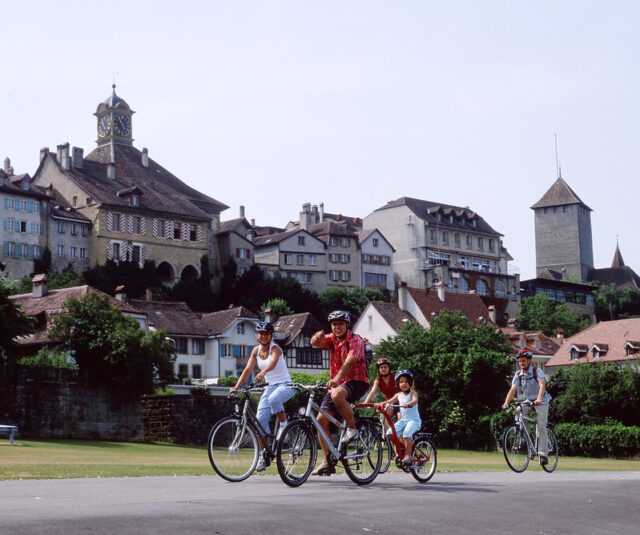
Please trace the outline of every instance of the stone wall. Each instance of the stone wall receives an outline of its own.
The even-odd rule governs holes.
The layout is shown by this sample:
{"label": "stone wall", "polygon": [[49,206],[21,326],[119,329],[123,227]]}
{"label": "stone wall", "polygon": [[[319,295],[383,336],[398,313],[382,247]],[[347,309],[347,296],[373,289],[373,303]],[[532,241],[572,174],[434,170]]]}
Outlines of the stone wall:
{"label": "stone wall", "polygon": [[220,397],[201,394],[197,395],[178,395],[155,397],[146,397],[141,400],[144,426],[144,440],[169,442],[181,444],[205,445],[211,428],[218,420],[233,413],[233,407],[225,397]]}

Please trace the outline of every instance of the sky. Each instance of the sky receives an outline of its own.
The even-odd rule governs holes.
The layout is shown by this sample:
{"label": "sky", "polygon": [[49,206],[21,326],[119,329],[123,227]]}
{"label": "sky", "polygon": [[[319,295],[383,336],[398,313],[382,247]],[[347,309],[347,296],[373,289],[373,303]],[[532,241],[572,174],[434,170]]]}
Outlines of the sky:
{"label": "sky", "polygon": [[132,108],[134,145],[186,183],[229,206],[222,214],[222,221],[239,217],[239,206],[259,225],[283,226],[298,218],[303,203],[323,204],[327,212],[363,217],[392,200],[405,196],[471,208],[499,232],[523,280],[536,276],[533,206],[552,185],[560,174],[592,212],[591,216],[595,267],[609,267],[618,242],[625,263],[640,273],[640,245],[635,234],[638,220],[640,112],[639,45],[640,2],[633,0],[425,1],[340,0],[222,1],[111,0],[105,4],[72,0],[10,2],[2,0],[0,40],[0,160],[9,157],[16,173],[36,173],[40,148],[68,142],[89,152],[96,146],[96,107],[115,90]]}

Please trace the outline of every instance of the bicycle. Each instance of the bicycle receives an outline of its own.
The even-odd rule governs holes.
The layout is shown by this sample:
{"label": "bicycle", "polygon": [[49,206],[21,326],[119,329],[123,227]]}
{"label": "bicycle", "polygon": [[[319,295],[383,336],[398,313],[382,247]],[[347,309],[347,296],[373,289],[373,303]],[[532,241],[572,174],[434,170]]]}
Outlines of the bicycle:
{"label": "bicycle", "polygon": [[[225,418],[216,423],[210,431],[207,444],[208,455],[212,466],[217,474],[227,481],[238,482],[247,479],[255,470],[261,453],[259,445],[258,436],[264,437],[265,451],[264,457],[267,467],[275,457],[276,435],[270,434],[265,431],[258,420],[250,402],[249,394],[260,392],[268,385],[264,383],[257,385],[252,383],[229,395],[229,399],[234,400],[234,416]],[[238,400],[239,394],[245,394],[241,410]]]}
{"label": "bicycle", "polygon": [[[432,433],[416,433],[413,438],[412,443],[413,452],[411,461],[406,463],[402,460],[406,454],[405,446],[397,434],[394,422],[385,409],[385,407],[397,408],[401,405],[390,405],[383,403],[363,403],[355,406],[366,408],[373,407],[391,431],[390,435],[385,433],[385,443],[383,449],[388,470],[391,460],[395,457],[396,466],[406,472],[411,473],[414,478],[421,483],[425,483],[431,479],[435,473],[437,464],[437,452]],[[383,433],[385,425],[378,424]],[[395,447],[395,454],[392,443]]]}
{"label": "bicycle", "polygon": [[[535,424],[536,420],[527,416],[522,413],[522,406],[534,406],[533,402],[529,400],[513,401],[510,405],[516,407],[515,411],[514,422],[506,428],[503,437],[503,454],[508,465],[513,471],[520,473],[525,471],[529,463],[538,453],[538,435],[536,430],[535,442],[533,441],[529,427],[529,423]],[[556,469],[558,462],[558,447],[557,440],[551,427],[547,424],[548,444],[548,465],[541,465],[546,472],[551,473]]]}
{"label": "bicycle", "polygon": [[[300,392],[305,392],[309,395],[306,407],[301,407],[299,419],[291,422],[284,428],[276,450],[276,461],[278,472],[283,482],[292,487],[297,487],[307,480],[316,463],[318,447],[316,436],[316,431],[328,445],[329,453],[327,461],[333,468],[340,462],[349,478],[356,484],[362,485],[371,483],[378,474],[382,460],[381,443],[376,424],[368,418],[355,415],[357,435],[346,444],[342,444],[341,440],[347,428],[345,423],[341,422],[319,406],[314,400],[318,390],[326,390],[325,385],[318,383],[314,385],[303,385],[298,383],[287,384]],[[318,413],[323,414],[329,421],[340,429],[337,447],[315,419]]]}

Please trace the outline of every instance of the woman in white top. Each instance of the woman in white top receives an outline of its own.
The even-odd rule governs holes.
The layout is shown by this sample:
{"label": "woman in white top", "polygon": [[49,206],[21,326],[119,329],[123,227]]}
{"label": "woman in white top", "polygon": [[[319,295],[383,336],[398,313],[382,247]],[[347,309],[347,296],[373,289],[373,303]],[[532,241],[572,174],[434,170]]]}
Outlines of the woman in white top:
{"label": "woman in white top", "polygon": [[[275,414],[282,428],[285,424],[286,420],[284,408],[284,403],[293,397],[295,390],[287,385],[291,380],[283,353],[280,347],[272,341],[274,329],[273,325],[266,321],[260,321],[256,326],[256,334],[259,344],[253,348],[246,366],[236,384],[230,391],[236,391],[245,381],[257,365],[260,371],[255,377],[255,382],[260,382],[264,380],[268,383],[263,392],[256,413],[257,418],[264,431],[270,434],[271,430],[269,424],[271,415]],[[256,470],[260,471],[266,468],[264,457],[261,454]],[[259,436],[260,446],[264,451],[264,438]]]}

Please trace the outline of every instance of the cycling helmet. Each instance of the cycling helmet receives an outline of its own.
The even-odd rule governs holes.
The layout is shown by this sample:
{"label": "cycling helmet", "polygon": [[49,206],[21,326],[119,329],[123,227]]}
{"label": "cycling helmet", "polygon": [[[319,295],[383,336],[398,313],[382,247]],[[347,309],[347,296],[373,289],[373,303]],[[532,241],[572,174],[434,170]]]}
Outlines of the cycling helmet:
{"label": "cycling helmet", "polygon": [[383,358],[378,359],[376,362],[377,367],[379,367],[384,364],[388,365],[390,368],[391,364],[389,360],[389,359],[383,357]]}
{"label": "cycling helmet", "polygon": [[255,332],[264,332],[273,333],[274,331],[274,327],[272,323],[265,321],[260,321],[256,324],[255,328]]}
{"label": "cycling helmet", "polygon": [[344,321],[348,324],[350,324],[350,316],[349,312],[340,310],[336,310],[336,311],[331,312],[328,317],[328,322],[330,323],[333,321]]}
{"label": "cycling helmet", "polygon": [[404,376],[408,378],[412,385],[414,381],[413,373],[408,370],[399,370],[395,375],[394,379],[396,384],[398,383],[400,378]]}
{"label": "cycling helmet", "polygon": [[529,358],[527,359],[532,359],[532,354],[530,351],[523,349],[522,348],[516,355],[516,359],[522,357]]}

